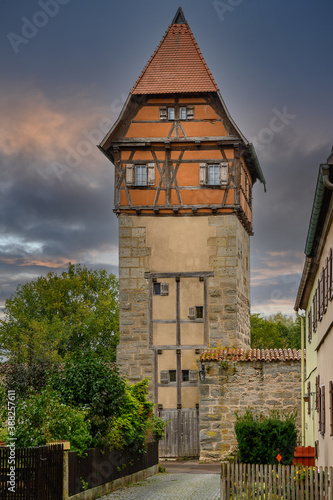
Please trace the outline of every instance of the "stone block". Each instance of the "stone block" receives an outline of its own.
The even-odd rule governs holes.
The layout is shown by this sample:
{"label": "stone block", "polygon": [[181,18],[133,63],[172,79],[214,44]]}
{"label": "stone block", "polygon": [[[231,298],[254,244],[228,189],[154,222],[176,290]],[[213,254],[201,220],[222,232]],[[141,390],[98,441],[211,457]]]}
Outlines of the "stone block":
{"label": "stone block", "polygon": [[125,248],[121,247],[120,249],[119,247],[119,257],[130,257],[131,255],[131,249],[129,248]]}
{"label": "stone block", "polygon": [[132,221],[133,221],[132,217],[127,216],[123,215],[120,215],[118,219],[119,228],[120,227],[132,227]]}
{"label": "stone block", "polygon": [[146,228],[144,227],[133,227],[132,230],[132,237],[145,237],[146,233]]}
{"label": "stone block", "polygon": [[207,242],[207,245],[210,246],[217,246],[221,247],[226,246],[227,242],[227,241],[225,237],[219,237],[221,238],[215,237],[210,237]]}
{"label": "stone block", "polygon": [[119,278],[129,278],[129,268],[123,267],[125,268],[119,268]]}
{"label": "stone block", "polygon": [[128,238],[132,236],[131,235],[132,229],[129,227],[121,227],[120,225],[119,230],[119,236],[120,238],[124,237]]}
{"label": "stone block", "polygon": [[142,268],[131,268],[131,277],[136,278],[143,278],[144,276],[144,269]]}
{"label": "stone block", "polygon": [[135,257],[143,257],[151,255],[151,248],[132,248],[132,256]]}

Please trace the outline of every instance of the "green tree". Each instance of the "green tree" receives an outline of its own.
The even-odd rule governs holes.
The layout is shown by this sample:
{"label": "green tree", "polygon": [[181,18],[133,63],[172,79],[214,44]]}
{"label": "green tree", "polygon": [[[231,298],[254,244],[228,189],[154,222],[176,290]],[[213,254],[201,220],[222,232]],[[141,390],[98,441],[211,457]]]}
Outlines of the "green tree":
{"label": "green tree", "polygon": [[59,275],[50,272],[47,276],[18,286],[16,293],[5,303],[5,318],[0,321],[0,349],[9,356],[10,361],[33,363],[49,361],[57,362],[65,357],[65,355],[78,349],[85,352],[92,352],[99,356],[112,361],[115,360],[115,351],[119,336],[118,289],[118,283],[114,275],[110,275],[103,269],[92,271],[83,266],[69,264],[67,271]]}
{"label": "green tree", "polygon": [[257,314],[251,314],[251,348],[282,348],[301,349],[301,327],[300,318],[293,319],[292,316],[287,316],[280,313],[264,318]]}

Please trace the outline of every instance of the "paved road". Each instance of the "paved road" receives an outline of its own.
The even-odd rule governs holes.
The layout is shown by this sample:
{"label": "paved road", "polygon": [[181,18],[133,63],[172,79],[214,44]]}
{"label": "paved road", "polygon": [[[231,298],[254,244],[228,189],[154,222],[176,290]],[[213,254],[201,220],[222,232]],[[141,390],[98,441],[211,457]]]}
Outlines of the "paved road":
{"label": "paved road", "polygon": [[219,474],[199,473],[160,473],[133,485],[119,489],[107,495],[102,497],[102,500],[220,500],[220,478]]}

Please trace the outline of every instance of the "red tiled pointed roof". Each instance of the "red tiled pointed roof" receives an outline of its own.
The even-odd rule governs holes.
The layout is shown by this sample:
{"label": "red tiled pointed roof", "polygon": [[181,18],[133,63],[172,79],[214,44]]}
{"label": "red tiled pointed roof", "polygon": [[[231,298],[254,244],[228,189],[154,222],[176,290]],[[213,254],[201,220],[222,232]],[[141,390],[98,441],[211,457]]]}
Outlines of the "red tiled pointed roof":
{"label": "red tiled pointed roof", "polygon": [[214,92],[218,91],[217,85],[204,59],[188,24],[174,24],[170,25],[159,45],[150,59],[131,91],[132,94],[179,93],[190,92]]}
{"label": "red tiled pointed roof", "polygon": [[302,356],[302,351],[294,349],[253,349],[231,348],[213,348],[204,350],[200,357],[200,361],[264,361],[268,362],[275,361],[300,361]]}

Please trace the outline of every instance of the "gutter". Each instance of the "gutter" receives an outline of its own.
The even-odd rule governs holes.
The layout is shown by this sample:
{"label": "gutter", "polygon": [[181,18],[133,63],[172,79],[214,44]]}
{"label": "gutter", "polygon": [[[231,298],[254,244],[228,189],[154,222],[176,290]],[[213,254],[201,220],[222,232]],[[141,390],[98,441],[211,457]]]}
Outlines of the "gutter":
{"label": "gutter", "polygon": [[308,233],[306,242],[305,253],[307,257],[310,257],[313,249],[313,245],[316,231],[322,206],[325,190],[325,185],[324,185],[322,172],[320,169],[319,172],[315,194],[315,196],[311,215]]}
{"label": "gutter", "polygon": [[264,186],[264,190],[266,193],[266,181],[259,162],[256,152],[252,143],[248,143],[248,147],[254,159],[254,162],[257,169],[258,175],[258,177],[260,181]]}

